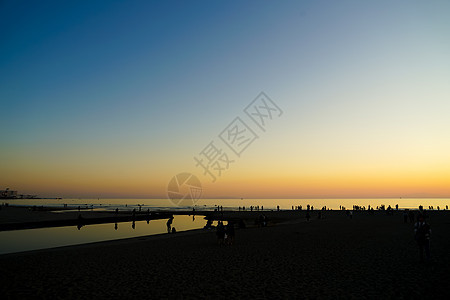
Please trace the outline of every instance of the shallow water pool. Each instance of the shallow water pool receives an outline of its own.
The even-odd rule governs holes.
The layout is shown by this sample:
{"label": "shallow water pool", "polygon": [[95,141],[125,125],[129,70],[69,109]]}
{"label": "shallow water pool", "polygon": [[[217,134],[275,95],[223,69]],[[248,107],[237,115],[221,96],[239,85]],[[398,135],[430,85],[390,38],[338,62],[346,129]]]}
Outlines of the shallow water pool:
{"label": "shallow water pool", "polygon": [[[75,226],[33,229],[6,231],[0,232],[0,254],[12,253],[33,250],[43,249],[64,246],[119,239],[167,233],[167,229],[166,225],[167,219],[159,220],[141,221],[90,225],[84,226],[79,229]],[[176,215],[171,226],[175,227],[177,231],[183,231],[202,228],[206,225],[206,221],[203,216],[196,216]]]}

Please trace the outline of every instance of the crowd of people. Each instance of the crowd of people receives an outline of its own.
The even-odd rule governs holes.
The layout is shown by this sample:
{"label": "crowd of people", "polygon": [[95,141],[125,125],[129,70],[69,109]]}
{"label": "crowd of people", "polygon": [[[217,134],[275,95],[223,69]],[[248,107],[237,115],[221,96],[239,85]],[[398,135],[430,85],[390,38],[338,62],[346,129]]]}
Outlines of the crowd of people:
{"label": "crowd of people", "polygon": [[[426,221],[427,213],[422,206],[419,206],[417,217],[413,210],[407,209],[403,209],[403,217],[404,223],[414,223],[414,237],[417,243],[419,250],[419,256],[421,261],[430,261],[431,259],[430,243],[431,233],[431,226]],[[235,240],[235,222],[229,220],[226,225],[225,225],[223,220],[219,220],[215,228],[218,245],[233,245]],[[352,210],[348,210],[341,205],[340,210],[345,210],[348,218],[352,219],[353,215],[353,211],[357,212],[366,210],[370,211],[374,211],[374,207],[367,207],[354,205]],[[267,226],[268,220],[267,216],[262,213],[256,220],[255,223],[258,227],[263,227]],[[176,233],[175,228],[172,227],[173,216],[167,220],[167,229],[168,233]],[[308,222],[310,219],[313,206],[307,205],[305,217]],[[394,211],[390,206],[386,208],[382,205],[376,209],[392,213]],[[213,229],[213,219],[208,219],[205,229]],[[258,211],[263,209],[263,207],[256,206],[249,207],[249,211]],[[318,218],[322,219],[322,211],[326,211],[327,207],[323,207],[319,212]],[[238,224],[238,228],[245,228],[245,225],[242,220]],[[298,206],[292,207],[293,210],[302,210],[302,205]],[[239,207],[239,211],[245,211],[245,207]],[[216,210],[221,211],[223,208],[219,206]],[[398,205],[394,209],[398,211]]]}

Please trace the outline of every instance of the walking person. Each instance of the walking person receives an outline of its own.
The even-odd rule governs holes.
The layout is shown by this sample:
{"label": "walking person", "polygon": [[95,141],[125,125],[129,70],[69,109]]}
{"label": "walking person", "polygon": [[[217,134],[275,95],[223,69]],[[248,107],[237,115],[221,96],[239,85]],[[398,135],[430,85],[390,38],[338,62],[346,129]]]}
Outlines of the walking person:
{"label": "walking person", "polygon": [[168,220],[166,224],[168,233],[171,233],[172,229],[173,228],[171,228],[174,217],[172,215]]}
{"label": "walking person", "polygon": [[425,251],[426,261],[430,261],[431,257],[430,252],[430,241],[431,229],[430,225],[426,222],[424,217],[423,214],[419,214],[418,219],[414,226],[415,238],[419,248],[419,252],[420,262],[424,261],[424,253]]}
{"label": "walking person", "polygon": [[226,234],[226,244],[231,245],[233,245],[234,241],[235,233],[234,223],[232,221],[228,221],[228,223],[226,226],[225,232]]}
{"label": "walking person", "polygon": [[216,235],[218,240],[218,244],[223,246],[225,237],[226,231],[225,233],[225,228],[222,221],[218,221],[218,224],[216,228]]}

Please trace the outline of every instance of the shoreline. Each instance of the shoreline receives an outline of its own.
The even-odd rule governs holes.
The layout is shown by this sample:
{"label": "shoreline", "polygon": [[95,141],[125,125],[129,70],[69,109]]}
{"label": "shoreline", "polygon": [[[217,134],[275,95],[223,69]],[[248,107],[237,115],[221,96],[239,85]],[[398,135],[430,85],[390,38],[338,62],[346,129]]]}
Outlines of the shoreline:
{"label": "shoreline", "polygon": [[[82,208],[74,209],[70,207],[63,207],[41,206],[41,207],[21,205],[17,206],[13,205],[3,206],[0,210],[0,231],[71,226],[81,226],[108,223],[116,223],[147,220],[167,219],[174,215],[199,215],[214,221],[221,220],[227,221],[231,220],[236,223],[243,219],[246,223],[251,223],[261,215],[267,216],[271,222],[276,223],[286,222],[305,217],[307,210],[290,210],[286,209],[276,210],[227,210],[223,211],[215,210],[146,210],[138,211],[129,209],[116,212],[112,210],[95,210],[91,208]],[[416,215],[419,209],[398,209],[384,210],[354,210],[346,209],[342,210],[322,209],[309,210],[311,217],[321,214],[322,215],[345,214],[349,211],[368,214],[383,214],[387,213],[396,214],[402,213],[405,211],[411,211]],[[436,213],[441,212],[448,212],[448,209],[426,209],[423,211]]]}
{"label": "shoreline", "polygon": [[[0,256],[13,255],[11,256],[37,252],[54,251],[61,249],[93,247],[101,245],[110,245],[136,242],[146,240],[146,241],[160,239],[173,238],[176,236],[180,236],[196,234],[203,234],[211,232],[215,232],[215,225],[210,228],[202,228],[182,230],[178,231],[174,234],[162,233],[149,234],[145,235],[107,240],[83,243],[53,247],[31,250],[0,254]],[[246,222],[245,228],[240,228],[236,226],[236,230],[242,230],[256,228],[259,226],[254,223],[256,212],[241,212],[237,217],[234,212],[230,212],[224,211],[222,217],[222,213],[215,212],[211,212],[208,214],[196,215],[204,217],[206,223],[208,217],[215,221],[221,220],[224,221],[241,219]],[[269,219],[268,226],[279,226],[290,225],[305,222],[307,221],[297,216],[292,217],[292,215],[288,210],[289,217],[279,217],[274,220]],[[53,228],[53,226],[49,226],[47,227],[34,227],[15,229],[2,230],[4,231],[25,230],[30,229]],[[129,216],[125,216],[121,221],[117,221],[117,223],[133,221]],[[70,225],[54,226],[55,227],[71,227],[77,224],[68,224]],[[188,215],[187,212],[176,213],[172,215]],[[105,223],[110,223],[108,217],[105,217]],[[82,226],[88,226],[93,224],[86,224]],[[275,212],[278,215],[283,212]],[[105,224],[103,223],[92,223],[95,224]],[[135,219],[135,221],[144,221]]]}

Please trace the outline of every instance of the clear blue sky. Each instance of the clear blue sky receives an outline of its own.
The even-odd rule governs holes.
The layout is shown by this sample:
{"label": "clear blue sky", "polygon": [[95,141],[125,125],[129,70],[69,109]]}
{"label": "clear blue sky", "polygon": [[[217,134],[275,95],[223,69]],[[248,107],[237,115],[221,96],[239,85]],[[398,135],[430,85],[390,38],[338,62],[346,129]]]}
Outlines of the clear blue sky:
{"label": "clear blue sky", "polygon": [[[450,191],[444,188],[450,177],[450,130],[450,1],[77,1],[6,1],[0,2],[0,99],[3,113],[0,123],[2,173],[0,184],[31,193],[36,192],[47,195],[96,196],[161,196],[171,175],[179,171],[196,171],[191,158],[214,138],[261,91],[266,91],[285,111],[283,118],[259,141],[222,182],[210,188],[212,196],[232,190],[236,180],[249,180],[248,195],[262,196],[254,192],[257,181],[282,177],[287,197],[307,195],[345,195],[332,178],[347,176],[341,188],[348,192],[353,187],[363,186],[361,194],[366,196],[384,184],[380,174],[392,174],[395,184],[382,195],[398,195],[426,177],[438,178],[436,185],[427,184],[410,193],[449,195]],[[377,182],[374,186],[358,182],[361,173],[366,174],[366,181]],[[298,188],[298,183],[307,181],[314,187],[309,190]]]}

